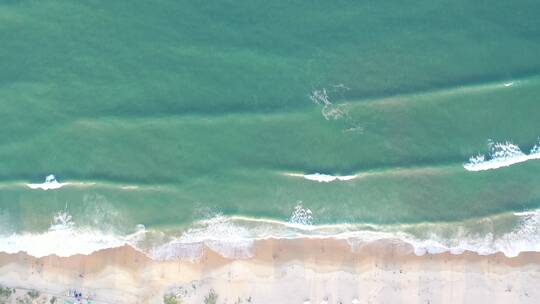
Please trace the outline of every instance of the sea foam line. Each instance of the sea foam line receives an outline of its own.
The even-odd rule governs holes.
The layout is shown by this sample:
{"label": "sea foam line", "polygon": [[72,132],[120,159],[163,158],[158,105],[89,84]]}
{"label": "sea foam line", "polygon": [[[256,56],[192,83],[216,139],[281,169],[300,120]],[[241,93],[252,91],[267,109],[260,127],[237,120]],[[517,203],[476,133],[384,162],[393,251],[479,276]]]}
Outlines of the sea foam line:
{"label": "sea foam line", "polygon": [[88,227],[78,227],[72,219],[72,216],[66,211],[61,211],[54,216],[51,225],[48,230],[40,233],[34,232],[25,232],[6,234],[0,234],[0,252],[13,253],[24,252],[35,257],[42,257],[50,255],[54,255],[66,257],[78,254],[82,254],[87,255],[99,250],[120,247],[126,245],[131,245],[139,237],[144,233],[144,227],[139,225],[136,232],[132,234],[124,236],[111,232],[100,231],[96,229]]}
{"label": "sea foam line", "polygon": [[531,150],[529,154],[524,154],[518,146],[510,142],[490,142],[489,143],[490,152],[488,156],[481,154],[471,157],[468,162],[463,165],[464,168],[469,171],[481,171],[501,168],[536,159],[540,159],[540,144],[536,144]]}
{"label": "sea foam line", "polygon": [[[251,221],[244,219],[240,222],[228,217],[219,216],[208,222],[209,226],[202,226],[192,231],[188,231],[179,238],[153,248],[149,256],[156,259],[164,259],[187,255],[177,253],[186,250],[193,252],[195,243],[198,246],[196,252],[201,255],[204,245],[226,258],[248,258],[253,256],[252,245],[256,241],[287,239],[334,239],[347,241],[353,251],[357,250],[370,243],[381,241],[399,242],[410,245],[415,255],[434,254],[448,252],[454,254],[460,254],[466,251],[470,251],[482,255],[494,254],[500,252],[509,257],[514,257],[525,251],[540,251],[540,210],[535,210],[524,215],[506,214],[517,219],[518,225],[505,233],[497,235],[493,233],[477,234],[466,229],[467,224],[461,223],[432,223],[386,226],[373,226],[376,230],[361,228],[361,225],[334,225],[329,229],[311,229],[313,225],[291,225],[291,223],[272,220],[267,222],[261,219],[255,219]],[[416,230],[420,228],[424,231],[431,231],[424,238],[406,231]],[[478,223],[486,223],[482,219],[478,219]],[[493,220],[497,221],[496,216]]]}
{"label": "sea foam line", "polygon": [[[98,250],[128,245],[157,260],[182,259],[196,261],[201,257],[206,247],[227,258],[249,258],[253,256],[253,245],[255,241],[274,239],[334,239],[347,241],[354,252],[369,243],[380,241],[402,242],[411,246],[416,254],[451,252],[455,254],[470,251],[485,255],[500,252],[510,257],[516,256],[522,251],[540,251],[540,209],[491,216],[461,222],[382,225],[355,223],[318,225],[314,224],[314,213],[299,201],[289,220],[281,220],[217,215],[211,218],[194,222],[188,229],[158,230],[147,230],[140,224],[133,233],[124,235],[109,231],[102,231],[95,228],[78,226],[67,212],[62,211],[55,216],[49,229],[40,233],[19,232],[7,235],[0,233],[0,251],[10,253],[24,252],[37,257],[50,255],[67,256],[78,254],[89,254]],[[503,232],[489,232],[493,225],[499,223],[516,222],[516,225],[509,227]],[[485,229],[487,233],[476,233]]]}

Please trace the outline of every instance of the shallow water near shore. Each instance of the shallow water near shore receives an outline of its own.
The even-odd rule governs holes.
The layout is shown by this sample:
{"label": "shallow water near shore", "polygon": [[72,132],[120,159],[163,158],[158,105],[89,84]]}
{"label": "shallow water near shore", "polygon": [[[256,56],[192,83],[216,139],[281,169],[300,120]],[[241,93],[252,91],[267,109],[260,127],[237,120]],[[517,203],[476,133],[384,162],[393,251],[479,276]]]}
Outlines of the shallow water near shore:
{"label": "shallow water near shore", "polygon": [[10,2],[0,3],[0,100],[0,252],[26,251],[35,256],[54,254],[65,256],[129,244],[157,259],[196,257],[204,244],[227,256],[249,257],[251,241],[267,238],[334,237],[350,240],[351,250],[364,242],[385,238],[402,240],[415,246],[417,253],[472,250],[483,254],[502,252],[512,257],[523,251],[539,251],[540,165],[540,102],[540,21],[536,18],[540,5],[534,1],[515,1],[510,4],[456,2],[450,6],[437,1],[422,1],[413,6],[395,3],[362,3],[343,1],[278,4],[264,2],[195,4],[181,1],[72,3],[64,1]]}

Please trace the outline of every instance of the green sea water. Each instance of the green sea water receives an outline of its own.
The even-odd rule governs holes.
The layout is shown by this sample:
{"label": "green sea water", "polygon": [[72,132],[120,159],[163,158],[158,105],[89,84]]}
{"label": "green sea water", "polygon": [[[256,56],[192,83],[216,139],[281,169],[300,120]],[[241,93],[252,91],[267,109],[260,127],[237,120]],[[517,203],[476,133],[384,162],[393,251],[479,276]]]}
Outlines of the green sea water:
{"label": "green sea water", "polygon": [[[332,227],[325,234],[370,231],[412,235],[418,243],[433,238],[425,230],[440,231],[436,240],[449,246],[467,238],[468,249],[487,237],[482,246],[501,251],[498,241],[509,243],[507,250],[540,250],[540,173],[540,160],[517,161],[537,145],[540,133],[540,1],[418,1],[412,4],[401,1],[58,1],[36,1],[0,1],[0,236],[0,251],[32,250],[37,237],[47,253],[62,253],[64,249],[53,240],[62,231],[75,238],[82,233],[101,233],[98,244],[107,244],[111,235],[122,240],[144,226],[147,233],[167,232],[170,237],[189,244],[189,233],[199,233],[193,243],[233,235],[243,240],[268,235],[294,237],[302,228],[283,228],[289,224],[307,224],[312,228]],[[511,165],[479,171],[467,171],[463,165],[477,154],[486,154],[486,161],[510,161]],[[43,182],[50,173],[65,186],[52,190],[30,189],[26,184]],[[318,173],[330,176],[357,176],[348,181],[317,182],[303,177]],[[157,245],[152,238],[147,249]],[[210,224],[201,221],[220,218]]]}

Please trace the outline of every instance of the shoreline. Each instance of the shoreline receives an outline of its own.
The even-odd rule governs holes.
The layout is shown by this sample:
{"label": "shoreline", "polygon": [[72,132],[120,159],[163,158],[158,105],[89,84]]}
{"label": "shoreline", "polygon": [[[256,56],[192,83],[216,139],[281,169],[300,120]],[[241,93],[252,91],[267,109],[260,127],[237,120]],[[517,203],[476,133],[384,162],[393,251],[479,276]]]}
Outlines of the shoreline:
{"label": "shoreline", "polygon": [[185,303],[203,303],[205,297],[213,289],[218,296],[218,303],[257,303],[357,303],[391,303],[406,298],[407,302],[432,303],[474,303],[491,299],[495,303],[531,303],[540,296],[536,287],[540,282],[540,252],[522,252],[518,257],[508,258],[501,253],[483,256],[468,251],[457,255],[448,253],[415,255],[410,246],[402,243],[383,241],[368,244],[352,252],[347,241],[334,239],[274,239],[254,242],[253,247],[253,257],[244,259],[228,259],[205,247],[201,259],[194,262],[178,260],[156,261],[131,247],[126,246],[98,251],[88,255],[76,255],[68,257],[49,256],[36,258],[23,253],[12,254],[0,253],[0,284],[4,286],[39,290],[44,295],[64,297],[70,289],[81,290],[86,294],[93,294],[93,303],[163,303],[163,296],[167,294],[176,295]]}
{"label": "shoreline", "polygon": [[[519,211],[505,211],[484,217],[472,218],[451,222],[425,222],[391,225],[363,223],[353,224],[311,224],[311,210],[298,203],[289,221],[264,218],[253,218],[245,216],[224,216],[219,214],[207,219],[194,221],[188,228],[165,230],[148,230],[142,225],[136,225],[136,229],[126,234],[119,234],[76,225],[68,211],[56,212],[48,229],[40,232],[23,232],[4,235],[0,236],[0,252],[10,253],[25,252],[34,257],[44,257],[50,255],[56,255],[64,257],[80,254],[90,254],[97,251],[126,246],[131,246],[147,255],[152,259],[161,260],[180,258],[197,259],[201,256],[204,247],[208,247],[222,255],[231,258],[243,258],[250,257],[253,243],[270,241],[311,239],[315,241],[330,239],[348,241],[352,251],[370,242],[400,242],[409,245],[419,255],[428,253],[437,254],[445,252],[460,254],[466,251],[475,252],[481,255],[501,253],[508,257],[514,257],[523,252],[540,252],[540,239],[537,235],[540,218],[540,209],[536,208]],[[494,236],[493,226],[503,227]],[[475,230],[483,230],[488,232],[478,234]],[[71,240],[69,244],[64,243],[66,238]]]}

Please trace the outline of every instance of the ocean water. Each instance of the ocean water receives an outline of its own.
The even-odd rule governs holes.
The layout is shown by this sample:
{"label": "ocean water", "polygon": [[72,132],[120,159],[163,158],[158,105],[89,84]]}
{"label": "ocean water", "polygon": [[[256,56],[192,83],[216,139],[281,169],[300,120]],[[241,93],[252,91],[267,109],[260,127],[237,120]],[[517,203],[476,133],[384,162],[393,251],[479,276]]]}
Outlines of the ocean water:
{"label": "ocean water", "polygon": [[0,252],[25,251],[36,256],[55,254],[66,256],[129,244],[157,259],[196,258],[205,245],[228,257],[248,257],[253,240],[268,238],[328,237],[348,239],[354,251],[367,242],[383,239],[398,239],[413,245],[417,253],[470,250],[483,254],[502,252],[511,257],[522,251],[540,251],[540,25],[538,1],[418,1],[413,4],[394,1],[224,1],[197,3],[190,1],[0,1]]}

